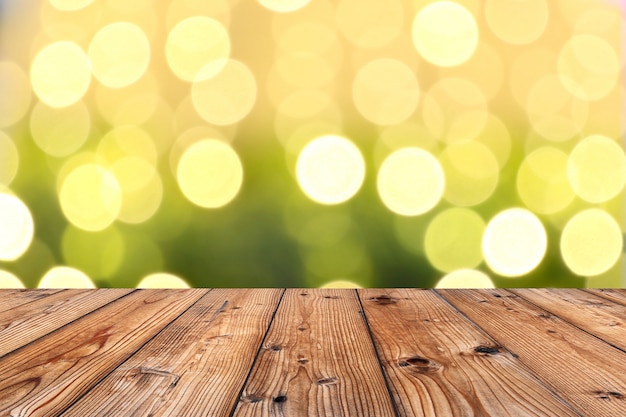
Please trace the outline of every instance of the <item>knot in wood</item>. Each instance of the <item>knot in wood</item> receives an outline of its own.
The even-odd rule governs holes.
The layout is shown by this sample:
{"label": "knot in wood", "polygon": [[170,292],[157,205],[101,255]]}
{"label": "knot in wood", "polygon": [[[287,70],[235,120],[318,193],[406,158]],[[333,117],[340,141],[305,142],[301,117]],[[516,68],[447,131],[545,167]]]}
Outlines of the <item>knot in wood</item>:
{"label": "knot in wood", "polygon": [[262,401],[263,399],[262,397],[255,395],[246,395],[241,398],[242,401],[250,403],[256,403]]}
{"label": "knot in wood", "polygon": [[280,395],[273,398],[273,402],[278,403],[283,403],[287,401],[287,397],[284,395]]}
{"label": "knot in wood", "polygon": [[403,367],[410,367],[409,369],[416,372],[421,373],[430,373],[435,372],[440,369],[442,365],[436,362],[420,356],[416,355],[409,357],[401,358],[398,362],[398,366]]}
{"label": "knot in wood", "polygon": [[481,345],[474,348],[474,352],[481,354],[490,355],[494,355],[500,353],[499,347],[497,346],[491,346]]}
{"label": "knot in wood", "polygon": [[377,296],[369,299],[367,300],[372,301],[378,304],[383,305],[393,304],[397,303],[397,299],[384,294]]}
{"label": "knot in wood", "polygon": [[317,384],[320,385],[329,385],[336,384],[337,382],[337,378],[333,377],[330,377],[326,378],[321,378],[317,380]]}

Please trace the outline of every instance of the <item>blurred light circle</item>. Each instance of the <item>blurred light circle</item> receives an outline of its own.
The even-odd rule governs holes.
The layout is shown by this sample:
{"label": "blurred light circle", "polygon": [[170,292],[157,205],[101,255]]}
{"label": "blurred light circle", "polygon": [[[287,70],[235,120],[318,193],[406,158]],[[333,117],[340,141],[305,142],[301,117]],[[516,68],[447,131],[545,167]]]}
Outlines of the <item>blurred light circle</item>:
{"label": "blurred light circle", "polygon": [[480,271],[472,269],[461,269],[449,273],[440,279],[435,286],[435,288],[440,289],[474,288],[496,288],[490,277],[484,273]]}
{"label": "blurred light circle", "polygon": [[368,120],[379,125],[389,125],[401,123],[410,117],[416,110],[420,95],[420,88],[414,72],[405,64],[397,59],[381,58],[370,62],[361,68],[356,75],[352,88],[352,97],[359,112]]}
{"label": "blurred light circle", "polygon": [[413,42],[418,52],[424,59],[432,64],[443,67],[449,67],[459,65],[467,61],[474,53],[478,44],[479,32],[473,14],[460,4],[450,1],[438,1],[429,4],[420,10],[413,21],[412,30],[412,36]]}
{"label": "blurred light circle", "polygon": [[145,277],[137,284],[137,288],[157,288],[180,289],[190,288],[188,283],[181,278],[172,274],[166,273],[154,273]]}
{"label": "blurred light circle", "polygon": [[17,147],[11,137],[0,130],[0,186],[9,186],[17,174],[19,166],[19,155]]}
{"label": "blurred light circle", "polygon": [[132,156],[128,156],[118,160],[111,166],[110,171],[115,177],[120,187],[122,195],[122,204],[117,218],[122,222],[136,224],[142,223],[148,220],[156,213],[162,201],[163,195],[163,188],[161,180],[155,167],[143,158]]}
{"label": "blurred light circle", "polygon": [[568,154],[558,149],[550,147],[542,147],[535,150],[524,159],[519,168],[517,176],[517,190],[520,197],[526,206],[534,212],[544,214],[550,214],[558,212],[566,208],[573,200],[575,195],[568,181],[567,170]]}
{"label": "blurred light circle", "polygon": [[516,45],[528,44],[534,42],[544,33],[548,23],[549,17],[549,9],[547,0],[516,0],[512,1],[492,0],[485,0],[485,15],[487,24],[493,33],[500,39],[508,43]]}
{"label": "blurred light circle", "polygon": [[56,157],[64,157],[70,155],[79,149],[87,140],[91,127],[91,120],[88,108],[82,101],[80,101],[70,106],[62,108],[56,108],[50,107],[40,102],[35,106],[30,116],[30,129],[33,138],[38,147],[48,155]]}
{"label": "blurred light circle", "polygon": [[91,163],[78,166],[66,176],[60,188],[59,197],[61,208],[67,220],[81,229],[89,231],[100,231],[111,225],[118,216],[122,205],[122,196],[120,187],[114,175],[104,167]]}
{"label": "blurred light circle", "polygon": [[[244,63],[234,60],[228,60],[218,64],[209,64],[201,69],[192,85],[191,96],[195,110],[206,122],[217,125],[230,125],[240,121],[249,114],[255,103],[257,95],[256,81],[253,73]],[[223,66],[221,70],[215,75],[215,65]]]}
{"label": "blurred light circle", "polygon": [[378,173],[377,184],[379,196],[386,207],[394,213],[406,216],[415,216],[427,212],[437,205],[443,195],[445,186],[445,178],[443,169],[437,159],[430,153],[422,149],[413,147],[407,147],[395,151],[384,160]]}
{"label": "blurred light circle", "polygon": [[0,61],[0,97],[0,128],[11,126],[20,120],[28,111],[31,101],[31,88],[28,77],[20,67],[16,63],[9,61]]}
{"label": "blurred light circle", "polygon": [[479,265],[483,259],[481,247],[481,242],[485,226],[483,219],[473,210],[462,208],[451,208],[440,213],[428,224],[424,238],[424,245],[426,256],[430,263],[440,271],[449,272],[460,269],[473,268]]}
{"label": "blurred light circle", "polygon": [[84,8],[88,6],[94,2],[94,0],[49,0],[50,4],[55,8],[62,11],[75,11]]}
{"label": "blurred light circle", "polygon": [[614,266],[621,256],[623,247],[623,237],[619,225],[615,219],[604,210],[592,208],[580,212],[570,219],[563,230],[560,243],[560,249],[563,260],[569,269],[578,276],[594,276],[602,274]]}
{"label": "blurred light circle", "polygon": [[335,20],[338,28],[347,40],[358,47],[367,48],[378,48],[383,47],[395,39],[402,32],[404,21],[404,9],[401,0],[387,0],[383,2],[376,0],[339,0],[335,13]]}
{"label": "blurred light circle", "polygon": [[212,139],[205,139],[192,144],[184,153],[180,159],[177,170],[177,179],[181,190],[187,199],[198,206],[206,208],[216,208],[226,205],[236,197],[242,185],[243,179],[243,168],[239,157],[233,148],[220,140]]}
{"label": "blurred light circle", "polygon": [[365,164],[361,153],[355,144],[349,140],[340,136],[332,135],[327,135],[315,139],[307,144],[299,155],[296,166],[297,180],[304,193],[311,199],[316,202],[329,205],[342,203],[353,197],[359,190],[364,180],[365,174]]}
{"label": "blurred light circle", "polygon": [[318,288],[325,288],[346,289],[354,289],[363,288],[362,286],[352,281],[346,280],[333,280],[325,283]]}
{"label": "blurred light circle", "polygon": [[448,202],[458,206],[473,206],[483,202],[493,195],[499,180],[499,165],[496,158],[488,147],[477,141],[468,141],[448,145],[441,154],[439,160],[445,174],[446,182],[444,197]]}
{"label": "blurred light circle", "polygon": [[34,231],[34,225],[31,213],[27,206],[18,198],[12,195],[0,193],[0,261],[13,261],[23,255],[30,245],[33,239]]}
{"label": "blurred light circle", "polygon": [[530,211],[520,208],[512,208],[500,212],[490,220],[486,227],[482,242],[482,249],[485,260],[490,269],[501,276],[514,277],[525,275],[535,269],[544,258],[547,248],[547,236],[544,227],[539,219]]}
{"label": "blurred light circle", "polygon": [[231,49],[231,41],[227,30],[220,21],[204,16],[194,16],[183,20],[176,24],[169,33],[166,42],[166,57],[168,65],[175,75],[181,79],[189,82],[209,78],[217,74],[228,61]]}
{"label": "blurred light circle", "polygon": [[13,274],[9,272],[4,270],[0,270],[0,289],[23,289],[24,285],[18,277]]}
{"label": "blurred light circle", "polygon": [[585,126],[589,117],[589,105],[587,100],[580,99],[565,89],[556,75],[545,75],[532,85],[527,95],[526,108],[530,122],[534,130],[544,138],[554,142],[563,142],[569,140],[579,134]]}
{"label": "blurred light circle", "polygon": [[306,6],[311,0],[257,0],[261,5],[269,10],[274,12],[285,13],[293,12]]}
{"label": "blurred light circle", "polygon": [[619,195],[626,183],[626,156],[621,146],[613,139],[600,135],[591,135],[580,141],[574,148],[569,157],[567,165],[567,175],[571,186],[576,194],[582,199],[590,203],[603,203]]}
{"label": "blurred light circle", "polygon": [[41,101],[52,107],[64,107],[72,105],[81,99],[87,91],[91,82],[91,70],[88,58],[83,50],[77,44],[72,42],[63,41],[51,44],[42,49],[33,60],[30,72],[31,83],[34,91]]}
{"label": "blurred light circle", "polygon": [[558,70],[559,78],[565,88],[573,95],[583,100],[599,100],[607,96],[617,85],[621,68],[619,55],[614,46],[602,38],[594,35],[580,34],[570,38],[562,48],[558,56]]}
{"label": "blurred light circle", "polygon": [[63,266],[58,266],[52,268],[43,276],[38,285],[38,288],[74,288],[78,289],[89,288],[95,288],[94,284],[88,276],[81,271],[71,267]]}
{"label": "blurred light circle", "polygon": [[438,79],[426,93],[422,100],[421,111],[424,124],[433,136],[447,143],[461,142],[474,139],[482,133],[489,119],[489,114],[487,106],[487,100],[480,88],[473,83],[465,79],[456,77]]}
{"label": "blurred light circle", "polygon": [[111,88],[99,83],[95,85],[95,103],[98,111],[103,118],[111,125],[115,127],[130,125],[138,126],[144,124],[155,112],[160,100],[161,94],[158,81],[152,73],[148,72],[136,82],[128,86],[120,88]]}
{"label": "blurred light circle", "polygon": [[88,52],[93,74],[98,81],[108,87],[115,88],[122,88],[134,83],[143,76],[147,69],[151,54],[150,43],[145,33],[137,25],[126,22],[116,22],[100,28],[93,37],[89,46]]}
{"label": "blurred light circle", "polygon": [[112,164],[122,158],[129,157],[133,157],[142,158],[153,166],[157,164],[158,153],[154,142],[145,130],[139,127],[130,125],[126,125],[111,129],[103,136],[98,145],[97,151],[97,155]]}

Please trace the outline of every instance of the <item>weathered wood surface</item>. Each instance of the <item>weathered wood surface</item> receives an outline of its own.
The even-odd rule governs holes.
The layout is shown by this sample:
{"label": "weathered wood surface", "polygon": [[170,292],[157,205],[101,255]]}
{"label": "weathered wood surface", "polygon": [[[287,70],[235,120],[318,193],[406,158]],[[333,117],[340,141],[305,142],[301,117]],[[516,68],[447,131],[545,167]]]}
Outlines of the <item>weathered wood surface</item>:
{"label": "weathered wood surface", "polygon": [[499,344],[517,355],[520,361],[568,402],[585,415],[597,417],[610,417],[626,415],[626,353],[578,328],[564,319],[534,305],[517,294],[527,294],[523,291],[516,294],[506,290],[441,290],[442,295],[471,320],[494,338]]}
{"label": "weathered wood surface", "polygon": [[482,415],[519,417],[526,416],[577,416],[576,412],[567,407],[561,398],[544,386],[512,353],[501,347],[489,336],[475,327],[434,292],[426,290],[370,290],[362,290],[363,303],[373,335],[399,409],[400,416],[477,416]]}
{"label": "weathered wood surface", "polygon": [[284,297],[242,395],[234,416],[369,416],[374,417],[394,415],[393,406],[362,314],[356,292],[352,291],[326,289],[320,290],[288,289]]}
{"label": "weathered wood surface", "polygon": [[0,416],[209,416],[213,417],[276,416],[366,416],[389,417],[420,416],[626,416],[626,290],[547,290],[541,289],[483,290],[364,289],[360,290],[302,289],[240,289],[134,290],[0,290]]}
{"label": "weathered wood surface", "polygon": [[282,290],[268,289],[233,291],[217,289],[207,294],[99,384],[63,415],[81,417],[89,415],[108,416],[134,415],[157,416],[216,416],[227,415],[233,407],[278,303]]}

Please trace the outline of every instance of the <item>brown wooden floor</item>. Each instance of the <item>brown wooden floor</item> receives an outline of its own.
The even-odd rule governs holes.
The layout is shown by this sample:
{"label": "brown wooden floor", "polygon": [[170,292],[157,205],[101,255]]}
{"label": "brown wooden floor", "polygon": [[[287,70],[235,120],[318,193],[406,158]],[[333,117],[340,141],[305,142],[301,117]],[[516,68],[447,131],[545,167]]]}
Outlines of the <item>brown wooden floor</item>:
{"label": "brown wooden floor", "polygon": [[517,290],[471,290],[369,289],[365,290],[269,289],[223,289],[157,290],[103,289],[99,290],[1,290],[0,295],[0,416],[21,416],[389,416],[626,416],[626,290],[531,289]]}

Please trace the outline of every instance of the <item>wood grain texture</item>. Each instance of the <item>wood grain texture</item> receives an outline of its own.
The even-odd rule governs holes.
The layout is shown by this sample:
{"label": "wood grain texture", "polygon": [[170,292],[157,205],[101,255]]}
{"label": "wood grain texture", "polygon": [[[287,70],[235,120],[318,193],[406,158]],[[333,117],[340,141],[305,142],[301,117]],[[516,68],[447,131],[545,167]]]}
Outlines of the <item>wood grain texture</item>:
{"label": "wood grain texture", "polygon": [[520,361],[561,396],[585,415],[596,417],[612,417],[626,415],[626,354],[576,327],[506,290],[438,290],[443,296],[503,346],[518,355]]}
{"label": "wood grain texture", "polygon": [[0,358],[0,415],[13,417],[40,416],[54,416],[69,406],[138,349],[203,295],[206,290],[138,290],[76,321],[70,326],[66,326]]}
{"label": "wood grain texture", "polygon": [[453,417],[488,416],[500,417],[547,416],[559,417],[580,415],[550,390],[510,353],[455,310],[433,291],[414,289],[379,290],[375,289],[364,289],[359,291],[369,324],[401,416],[449,416]]}
{"label": "wood grain texture", "polygon": [[288,289],[283,298],[233,416],[362,416],[381,417],[394,416],[395,412],[362,313],[355,290],[338,290],[326,289],[312,290]]}
{"label": "wood grain texture", "polygon": [[279,301],[282,290],[274,289],[241,289],[235,290],[215,289],[203,297],[130,358],[63,414],[64,417],[83,417],[88,415],[107,416],[226,416],[232,410]]}
{"label": "wood grain texture", "polygon": [[62,291],[62,289],[40,289],[36,290],[30,289],[12,289],[10,290],[1,290],[2,294],[0,298],[0,312],[12,309],[18,306],[23,305]]}
{"label": "wood grain texture", "polygon": [[534,289],[514,290],[510,291],[521,296],[549,312],[600,338],[618,348],[626,352],[626,307],[603,298],[577,289],[553,289],[549,291]]}
{"label": "wood grain texture", "polygon": [[128,289],[98,290],[79,290],[73,289],[58,292],[0,313],[0,357],[57,329],[107,304],[132,291]]}
{"label": "wood grain texture", "polygon": [[585,289],[584,291],[600,296],[609,300],[615,303],[620,304],[626,306],[626,289]]}

